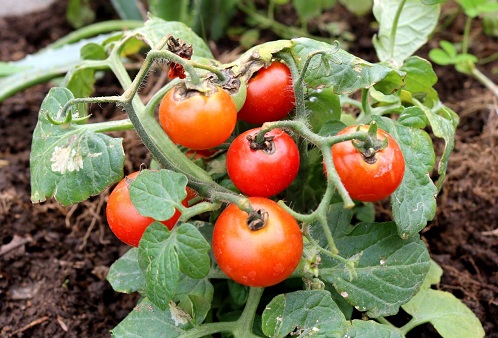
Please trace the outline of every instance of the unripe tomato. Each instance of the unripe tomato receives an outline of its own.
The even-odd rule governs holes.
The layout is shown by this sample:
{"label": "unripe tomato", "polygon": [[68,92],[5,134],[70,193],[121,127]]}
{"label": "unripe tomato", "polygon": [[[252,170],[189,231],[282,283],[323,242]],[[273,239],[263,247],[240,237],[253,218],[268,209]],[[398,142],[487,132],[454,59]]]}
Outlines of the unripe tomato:
{"label": "unripe tomato", "polygon": [[[131,246],[138,247],[139,242],[145,230],[154,220],[153,218],[142,216],[132,203],[129,192],[129,186],[139,173],[138,171],[129,175],[118,183],[109,196],[106,209],[106,217],[111,230],[121,241]],[[171,230],[182,215],[177,209],[173,216],[169,219],[161,222]],[[187,187],[187,196],[182,202],[183,206],[188,206],[188,201],[196,195],[195,191]]]}
{"label": "unripe tomato", "polygon": [[[403,155],[399,146],[389,133],[381,129],[377,129],[377,137],[380,139],[387,139],[387,146],[377,151],[371,160],[367,161],[362,153],[353,145],[352,141],[341,142],[333,145],[331,149],[335,168],[343,184],[351,197],[359,201],[370,202],[381,200],[394,192],[401,183],[404,175],[405,167],[405,163]],[[336,135],[345,135],[356,131],[358,127],[357,124],[346,128]],[[368,125],[360,126],[360,130],[368,131]]]}
{"label": "unripe tomato", "polygon": [[274,285],[288,278],[299,264],[303,250],[303,241],[300,228],[295,219],[275,202],[269,199],[260,197],[250,197],[249,200],[254,210],[260,210],[266,219],[265,225],[261,228],[256,230],[251,230],[248,225],[248,213],[241,210],[234,204],[229,205],[220,215],[215,223],[212,240],[213,255],[220,268],[228,277],[241,284],[254,287],[266,287]]}
{"label": "unripe tomato", "polygon": [[289,69],[285,64],[278,62],[273,62],[269,67],[260,69],[247,83],[247,96],[244,104],[238,113],[238,118],[246,122],[254,124],[262,124],[266,122],[279,120],[287,116],[293,108],[295,104],[295,98],[291,74]]}
{"label": "unripe tomato", "polygon": [[226,91],[220,88],[216,87],[210,95],[191,90],[188,91],[181,85],[174,88],[165,94],[160,104],[159,111],[159,120],[163,129],[172,141],[185,147],[197,150],[202,150],[216,147],[228,139],[235,127],[237,119],[237,112],[234,101]]}
{"label": "unripe tomato", "polygon": [[249,196],[269,197],[278,194],[289,186],[295,178],[298,172],[300,164],[300,156],[298,148],[295,142],[287,133],[280,129],[274,129],[265,134],[265,141],[261,144],[255,143],[255,139],[261,128],[256,128],[240,134],[231,144],[226,155],[226,165],[228,174],[234,185],[243,193]]}

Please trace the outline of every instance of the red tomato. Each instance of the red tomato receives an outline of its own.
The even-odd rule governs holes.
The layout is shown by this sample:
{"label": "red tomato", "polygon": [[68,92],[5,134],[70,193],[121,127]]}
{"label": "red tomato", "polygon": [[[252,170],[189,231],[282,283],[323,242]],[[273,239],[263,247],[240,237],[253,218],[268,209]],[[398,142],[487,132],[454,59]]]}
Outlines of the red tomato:
{"label": "red tomato", "polygon": [[[145,230],[155,219],[147,217],[140,214],[132,203],[129,193],[129,185],[140,172],[134,172],[119,182],[109,196],[106,209],[106,217],[111,230],[121,241],[131,246],[138,247],[139,242]],[[177,209],[174,215],[169,219],[161,222],[171,230],[182,215]],[[194,191],[187,187],[187,196],[182,202],[183,206],[188,206],[188,201],[197,195]]]}
{"label": "red tomato", "polygon": [[249,196],[269,197],[278,194],[289,186],[295,178],[298,172],[300,164],[300,157],[298,147],[292,138],[285,132],[279,129],[274,129],[264,135],[266,140],[263,145],[266,149],[255,149],[251,146],[252,142],[247,138],[254,139],[261,128],[256,128],[248,131],[241,134],[233,141],[228,150],[226,158],[226,165],[228,174],[235,186],[243,193]]}
{"label": "red tomato", "polygon": [[247,94],[245,102],[238,114],[239,119],[252,124],[262,124],[266,122],[279,120],[287,116],[293,108],[295,104],[295,98],[290,70],[285,64],[278,62],[274,62],[267,68],[262,68],[248,81],[247,88]]}
{"label": "red tomato", "polygon": [[248,214],[233,204],[228,206],[220,215],[215,223],[212,241],[213,254],[220,268],[228,277],[241,284],[254,287],[265,287],[277,284],[289,277],[298,265],[303,251],[303,241],[300,228],[295,219],[274,201],[260,197],[250,197],[249,200],[253,208],[267,214],[266,225],[257,230],[251,230],[247,223]]}
{"label": "red tomato", "polygon": [[191,91],[185,92],[184,87],[178,86],[168,92],[163,98],[160,104],[159,111],[159,120],[163,129],[172,141],[185,147],[197,150],[202,150],[216,147],[228,139],[235,127],[237,117],[237,113],[235,105],[229,94],[221,88],[216,88],[215,92],[209,96],[195,91]]}
{"label": "red tomato", "polygon": [[[368,163],[361,152],[353,146],[352,140],[338,143],[332,146],[332,153],[334,165],[340,178],[346,189],[352,198],[360,201],[371,202],[380,200],[388,196],[394,192],[401,183],[404,175],[405,163],[403,155],[399,146],[392,136],[382,129],[377,129],[377,137],[380,139],[388,139],[388,144],[386,148],[376,151],[374,163]],[[356,131],[358,126],[354,125],[346,128],[336,135],[348,134]],[[368,131],[368,126],[364,125],[360,130]]]}

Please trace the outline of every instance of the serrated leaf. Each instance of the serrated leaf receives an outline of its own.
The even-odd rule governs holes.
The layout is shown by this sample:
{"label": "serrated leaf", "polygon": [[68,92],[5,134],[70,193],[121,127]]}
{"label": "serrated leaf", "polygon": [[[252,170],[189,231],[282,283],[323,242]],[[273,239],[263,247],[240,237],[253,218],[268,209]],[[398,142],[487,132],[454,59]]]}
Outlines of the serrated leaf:
{"label": "serrated leaf", "polygon": [[401,184],[395,192],[390,197],[393,215],[393,218],[398,228],[399,236],[406,238],[417,236],[418,232],[425,227],[428,221],[434,218],[436,210],[436,199],[437,189],[429,175],[433,170],[435,163],[435,155],[431,139],[425,131],[417,129],[406,127],[396,123],[390,119],[376,116],[372,118],[377,122],[379,127],[389,133],[398,143],[403,153],[405,161],[405,172],[403,180]]}
{"label": "serrated leaf", "polygon": [[118,338],[141,337],[172,338],[179,337],[187,331],[191,326],[189,322],[180,314],[176,310],[173,306],[169,306],[164,310],[160,309],[152,302],[145,297],[130,313],[130,314],[113,329],[111,331],[112,337]]}
{"label": "serrated leaf", "polygon": [[436,83],[438,79],[436,74],[433,69],[431,64],[428,61],[417,56],[414,56],[407,59],[401,69],[402,71],[406,72],[405,83],[403,90],[409,91],[414,97],[418,97],[420,101],[429,106],[433,105],[438,99],[438,95],[436,91],[433,87]]}
{"label": "serrated leaf", "polygon": [[305,38],[292,39],[293,44],[291,51],[301,71],[308,56],[317,51],[323,51],[327,55],[317,55],[310,61],[308,69],[305,75],[305,81],[307,85],[313,88],[326,87],[332,86],[335,94],[348,94],[360,89],[370,87],[385,78],[389,75],[401,78],[402,74],[397,72],[390,68],[380,64],[372,64],[345,51],[337,46]]}
{"label": "serrated leaf", "polygon": [[263,313],[263,332],[268,336],[276,338],[283,338],[295,330],[303,337],[307,336],[332,338],[335,337],[342,337],[346,327],[346,322],[344,316],[332,299],[329,292],[317,290],[311,291],[297,291],[292,293],[282,294],[275,297],[266,307]]}
{"label": "serrated leaf", "polygon": [[354,320],[351,322],[351,326],[348,326],[344,337],[365,338],[402,338],[405,336],[395,327],[382,324],[369,320],[370,321],[360,320]]}
{"label": "serrated leaf", "polygon": [[319,274],[322,279],[333,284],[337,291],[350,303],[360,311],[366,311],[368,316],[373,317],[392,315],[397,313],[401,305],[405,303],[417,293],[429,269],[429,255],[425,244],[418,237],[404,240],[399,237],[396,226],[393,222],[379,223],[360,223],[353,227],[349,225],[351,218],[351,211],[345,211],[340,204],[334,204],[328,216],[335,243],[339,251],[340,256],[349,260],[357,260],[356,266],[352,269],[322,254]]}
{"label": "serrated leaf", "polygon": [[152,48],[158,45],[158,44],[165,36],[169,34],[176,38],[179,38],[192,45],[193,49],[193,56],[214,59],[214,57],[205,42],[198,36],[186,25],[180,22],[172,21],[168,21],[149,15],[150,19],[145,22],[144,27],[142,27],[126,33],[127,36],[133,36],[143,41]]}
{"label": "serrated leaf", "polygon": [[[56,121],[64,121],[65,116],[61,116],[61,109],[73,96],[71,92],[65,88],[51,88],[41,105],[37,125],[34,131],[30,159],[31,181],[31,200],[35,203],[41,202],[51,197],[55,197],[60,204],[69,205],[85,200],[91,196],[99,194],[108,186],[120,180],[123,176],[124,152],[122,146],[122,139],[116,139],[100,133],[95,133],[85,125],[69,124],[55,125],[48,120],[47,115]],[[75,115],[74,107],[68,111]]]}
{"label": "serrated leaf", "polygon": [[146,294],[152,302],[162,309],[166,308],[177,292],[180,278],[180,271],[193,278],[202,278],[206,276],[209,271],[210,265],[210,259],[208,253],[210,247],[198,230],[193,225],[186,223],[177,226],[170,232],[165,226],[158,222],[154,222],[145,231],[139,244],[138,262],[146,278]]}
{"label": "serrated leaf", "polygon": [[191,224],[186,223],[176,229],[177,235],[177,249],[180,260],[180,268],[184,273],[193,278],[203,278],[209,273],[210,267],[210,260],[208,254],[208,252],[211,248],[209,244],[198,230]]}
{"label": "serrated leaf", "polygon": [[484,337],[485,333],[479,320],[471,310],[461,301],[449,292],[429,289],[423,289],[409,302],[402,306],[405,311],[413,317],[413,321],[420,324],[430,322],[443,338],[451,338],[455,337],[464,338],[475,338]]}
{"label": "serrated leaf", "polygon": [[125,253],[125,254],[112,264],[107,275],[107,279],[115,291],[125,293],[129,293],[145,289],[145,277],[138,263],[138,248],[132,248]]}
{"label": "serrated leaf", "polygon": [[150,217],[156,220],[162,221],[170,219],[175,214],[175,207],[180,204],[186,197],[186,191],[187,179],[185,175],[169,170],[163,169],[158,171],[146,170],[142,170],[129,187],[130,195],[133,204],[141,215]]}
{"label": "serrated leaf", "polygon": [[182,274],[180,278],[179,284],[173,301],[178,302],[178,306],[187,312],[190,316],[195,324],[201,324],[211,308],[211,303],[213,299],[214,289],[208,278],[198,279],[194,279]]}
{"label": "serrated leaf", "polygon": [[[378,35],[374,36],[373,43],[375,49],[378,57],[381,62],[387,62],[398,68],[402,65],[405,59],[412,55],[423,45],[427,42],[429,36],[437,25],[440,11],[440,5],[425,5],[419,0],[409,0],[402,2],[395,0],[374,0],[373,13],[380,25]],[[397,27],[394,28],[396,15],[398,8],[401,4],[404,4],[402,11],[397,22]],[[393,33],[395,34],[392,40]]]}

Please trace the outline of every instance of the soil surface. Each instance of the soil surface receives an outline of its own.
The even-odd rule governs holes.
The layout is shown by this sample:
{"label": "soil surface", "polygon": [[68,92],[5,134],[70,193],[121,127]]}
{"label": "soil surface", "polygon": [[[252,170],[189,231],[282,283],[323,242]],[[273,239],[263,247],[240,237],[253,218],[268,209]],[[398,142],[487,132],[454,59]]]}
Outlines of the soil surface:
{"label": "soil surface", "polygon": [[[109,266],[129,248],[113,237],[106,224],[104,212],[108,192],[72,207],[62,207],[53,200],[34,206],[30,200],[30,182],[29,159],[32,135],[40,105],[51,85],[45,84],[28,89],[1,103],[0,114],[0,337],[108,337],[110,329],[119,323],[135,305],[138,296],[115,293],[105,279]],[[444,274],[439,288],[452,293],[464,301],[483,323],[488,337],[498,337],[498,173],[497,145],[498,137],[498,100],[476,81],[447,67],[435,67],[440,79],[436,87],[443,102],[456,111],[461,119],[456,138],[456,145],[448,170],[448,177],[438,198],[438,211],[436,217],[422,233],[434,260],[444,268]],[[21,17],[0,18],[0,61],[17,60],[40,49],[72,30],[65,18],[65,7],[58,2],[46,10]],[[368,24],[372,17],[356,18],[344,11],[330,16],[344,23],[347,29],[358,37],[358,44],[350,43],[351,52],[370,61],[376,61],[370,39],[373,33]],[[126,173],[138,169],[140,163],[147,163],[146,152],[134,132],[128,132],[123,135],[127,154]],[[486,37],[477,22],[473,31],[472,52],[483,58],[498,51],[498,39]],[[436,34],[437,38],[458,41],[464,26],[463,18],[458,17],[445,31]],[[497,61],[478,67],[497,83]],[[438,337],[434,329],[427,325],[416,330],[412,337]],[[113,17],[111,6],[104,3],[97,8],[100,21]],[[103,105],[97,115],[103,119],[113,116],[114,108]],[[117,92],[109,78],[101,80],[109,95]],[[231,45],[229,40],[217,45],[220,55],[225,49],[220,46]],[[427,46],[418,53],[426,58]],[[434,39],[429,47],[437,46]]]}

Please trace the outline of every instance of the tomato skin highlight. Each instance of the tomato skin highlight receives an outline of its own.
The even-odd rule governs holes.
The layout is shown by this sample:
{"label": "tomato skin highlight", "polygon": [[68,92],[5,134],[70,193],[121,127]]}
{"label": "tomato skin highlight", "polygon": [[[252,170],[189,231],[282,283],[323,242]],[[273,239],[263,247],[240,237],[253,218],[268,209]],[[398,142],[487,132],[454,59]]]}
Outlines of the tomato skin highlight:
{"label": "tomato skin highlight", "polygon": [[178,86],[167,92],[161,101],[159,109],[159,121],[161,126],[172,141],[185,147],[197,150],[203,150],[213,148],[218,146],[228,139],[235,127],[237,119],[237,112],[234,101],[226,91],[220,88],[216,88],[216,92],[209,96],[199,93],[190,93],[188,97],[180,98]]}
{"label": "tomato skin highlight", "polygon": [[243,193],[249,196],[269,197],[278,194],[289,186],[295,178],[299,170],[300,162],[300,156],[298,148],[295,142],[287,133],[280,129],[274,129],[264,135],[267,137],[273,137],[273,150],[270,154],[262,150],[252,150],[247,136],[256,136],[262,128],[254,128],[241,134],[233,141],[228,150],[226,157],[226,164],[228,175],[236,187]]}
{"label": "tomato skin highlight", "polygon": [[303,250],[303,242],[301,230],[295,219],[274,201],[260,197],[248,197],[254,210],[261,209],[268,213],[268,218],[264,227],[258,230],[250,230],[247,224],[248,213],[239,209],[235,204],[229,205],[220,215],[215,223],[212,241],[213,255],[221,270],[230,278],[243,285],[255,287],[266,287],[274,285],[288,278],[299,264]]}
{"label": "tomato skin highlight", "polygon": [[290,70],[285,64],[275,61],[267,68],[260,69],[247,83],[247,96],[244,104],[238,113],[238,118],[243,121],[253,124],[262,124],[266,122],[279,120],[287,116],[294,107],[295,103],[295,97]]}
{"label": "tomato skin highlight", "polygon": [[[375,154],[376,162],[372,164],[367,163],[364,159],[362,154],[353,145],[352,141],[341,142],[333,145],[331,149],[335,168],[343,184],[353,200],[354,199],[365,202],[372,202],[381,200],[392,194],[398,187],[401,183],[404,175],[405,167],[405,161],[401,150],[399,146],[389,133],[379,128],[376,135],[380,139],[388,138],[388,146]],[[336,135],[345,135],[356,131],[358,126],[354,125],[346,128]],[[368,126],[361,126],[360,130],[368,131]]]}
{"label": "tomato skin highlight", "polygon": [[[141,215],[132,203],[129,192],[129,186],[139,173],[139,170],[129,175],[118,183],[109,196],[106,209],[106,215],[109,226],[112,232],[123,242],[131,246],[138,247],[139,242],[145,230],[155,219]],[[171,230],[174,226],[182,214],[176,209],[174,215],[169,219],[160,222]],[[188,205],[188,201],[195,196],[195,192],[191,189],[187,187],[187,197],[181,202],[186,208]]]}

